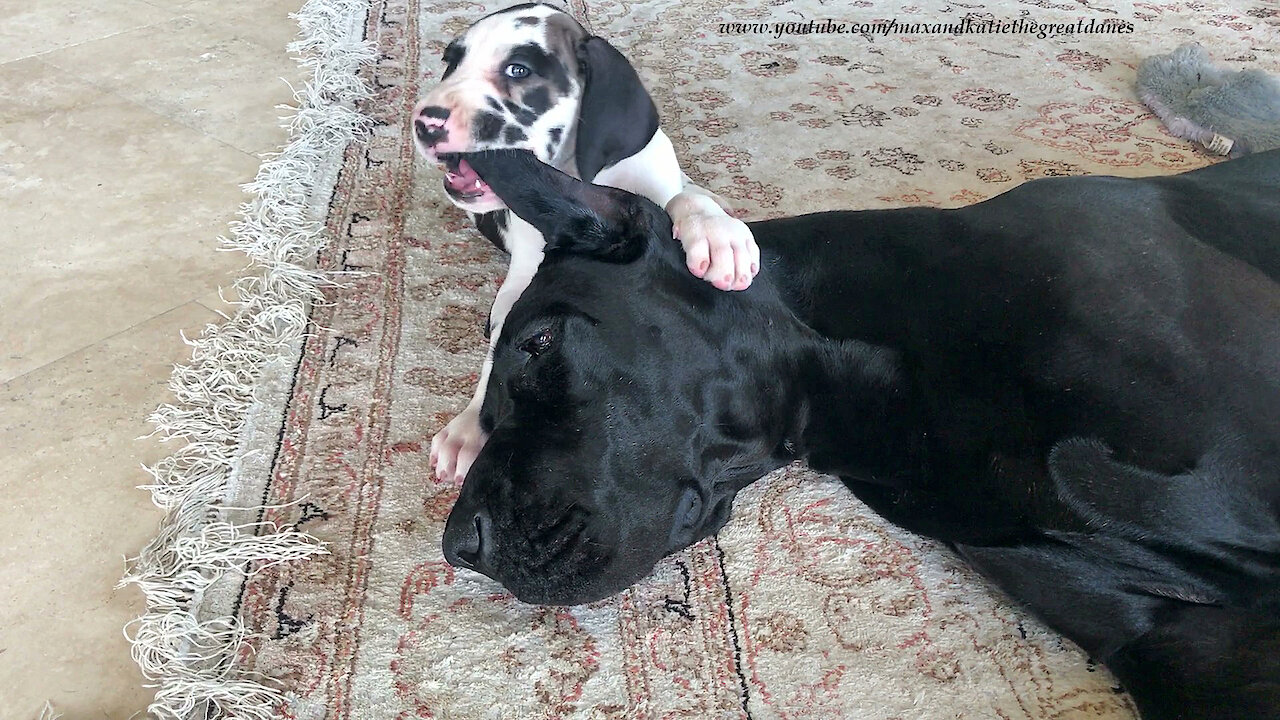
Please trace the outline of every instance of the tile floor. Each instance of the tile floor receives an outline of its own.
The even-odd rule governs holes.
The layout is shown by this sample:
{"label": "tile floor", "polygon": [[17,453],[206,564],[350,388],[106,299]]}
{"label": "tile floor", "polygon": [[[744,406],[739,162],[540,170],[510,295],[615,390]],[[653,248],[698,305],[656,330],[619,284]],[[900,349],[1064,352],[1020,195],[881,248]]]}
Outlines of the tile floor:
{"label": "tile floor", "polygon": [[148,481],[139,465],[156,461],[166,450],[155,440],[142,440],[149,411],[167,398],[169,367],[188,355],[179,335],[219,319],[217,289],[230,283],[241,261],[214,249],[243,196],[237,185],[252,178],[262,153],[277,149],[285,139],[275,106],[292,98],[283,78],[296,84],[299,73],[284,49],[297,30],[289,15],[303,0],[115,0],[93,4],[74,0],[26,0],[0,3],[0,254],[9,258],[10,276],[0,283],[0,720],[33,718],[47,698],[69,719],[124,719],[143,710],[149,700],[120,629],[144,607],[136,590],[114,591],[126,555],[133,555],[154,532],[159,515],[136,485]]}

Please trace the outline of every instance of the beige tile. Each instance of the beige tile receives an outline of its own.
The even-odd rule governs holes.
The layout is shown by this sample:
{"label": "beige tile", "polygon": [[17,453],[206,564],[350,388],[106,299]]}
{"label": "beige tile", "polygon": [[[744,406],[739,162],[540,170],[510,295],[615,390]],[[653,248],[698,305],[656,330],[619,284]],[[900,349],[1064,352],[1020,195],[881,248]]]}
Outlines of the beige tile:
{"label": "beige tile", "polygon": [[303,0],[261,0],[251,3],[236,3],[223,0],[187,0],[166,4],[159,0],[150,0],[155,4],[209,24],[218,25],[231,29],[235,36],[251,40],[268,49],[283,53],[287,44],[296,39],[298,31],[297,22],[288,16],[301,7]]}
{"label": "beige tile", "polygon": [[227,285],[196,300],[199,304],[213,311],[232,317],[238,309],[234,303],[238,300],[239,296],[235,289]]}
{"label": "beige tile", "polygon": [[154,533],[160,516],[147,495],[134,487],[149,480],[139,464],[155,462],[169,451],[157,441],[136,439],[150,430],[144,418],[157,404],[170,399],[166,385],[171,365],[190,357],[178,331],[192,335],[217,316],[193,302],[0,386],[0,492],[6,500],[0,506],[0,710],[3,718],[31,718],[47,697],[69,718],[124,720],[150,702],[121,632],[123,625],[144,610],[141,596],[135,589],[113,590],[123,571],[122,556],[133,556]]}
{"label": "beige tile", "polygon": [[281,77],[295,83],[300,71],[282,47],[269,48],[241,37],[229,26],[204,24],[185,16],[165,22],[48,53],[39,58],[100,88],[108,90],[248,153],[262,153],[278,149],[287,139],[287,132],[277,125],[281,112],[274,106],[292,101],[292,92]]}
{"label": "beige tile", "polygon": [[85,2],[81,0],[15,0],[0,3],[0,63],[106,36],[172,18],[178,14],[175,10],[149,4],[136,0],[113,0],[109,2]]}
{"label": "beige tile", "polygon": [[32,59],[0,65],[0,209],[0,250],[12,271],[0,292],[0,383],[228,284],[244,258],[214,250],[244,195],[237,185],[255,174],[259,160]]}

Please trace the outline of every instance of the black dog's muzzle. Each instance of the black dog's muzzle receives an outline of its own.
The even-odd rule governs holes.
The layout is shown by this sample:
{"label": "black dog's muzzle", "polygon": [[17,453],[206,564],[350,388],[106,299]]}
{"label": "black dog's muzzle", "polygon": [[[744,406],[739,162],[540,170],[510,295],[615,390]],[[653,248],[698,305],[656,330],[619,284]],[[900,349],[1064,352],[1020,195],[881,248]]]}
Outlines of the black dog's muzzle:
{"label": "black dog's muzzle", "polygon": [[482,508],[472,512],[459,512],[457,508],[448,517],[442,543],[443,555],[447,562],[454,567],[469,569],[491,577],[489,557],[495,546],[492,530],[492,522],[487,512]]}

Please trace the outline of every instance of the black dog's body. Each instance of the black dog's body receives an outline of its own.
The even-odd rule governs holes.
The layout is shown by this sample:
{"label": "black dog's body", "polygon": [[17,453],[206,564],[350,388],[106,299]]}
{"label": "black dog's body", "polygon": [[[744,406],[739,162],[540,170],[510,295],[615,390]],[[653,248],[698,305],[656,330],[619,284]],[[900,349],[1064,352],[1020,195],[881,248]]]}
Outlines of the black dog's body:
{"label": "black dog's body", "polygon": [[[1280,188],[1280,161],[1268,156],[1173,177],[1153,179],[1067,178],[1033,182],[982,204],[949,211],[918,209],[820,214],[754,224],[753,230],[771,250],[771,278],[796,316],[826,338],[856,340],[893,351],[900,374],[891,391],[904,410],[874,427],[875,441],[895,448],[878,463],[869,463],[866,450],[841,439],[841,417],[825,418],[836,436],[803,452],[814,468],[873,486],[860,491],[891,519],[909,528],[956,542],[1004,542],[1029,526],[1044,526],[1058,483],[1073,481],[1050,472],[1057,465],[1088,461],[1094,449],[1071,438],[1099,440],[1116,451],[1111,465],[1131,464],[1170,480],[1187,473],[1249,493],[1253,511],[1274,513],[1280,502]],[[1029,491],[1021,498],[1007,493],[1011,481]]]}
{"label": "black dog's body", "polygon": [[898,372],[884,392],[894,400],[881,417],[838,399],[808,421],[821,428],[800,451],[815,469],[839,475],[860,498],[893,523],[954,543],[963,556],[1118,673],[1151,718],[1267,718],[1280,716],[1280,285],[1280,159],[1274,154],[1176,177],[1148,180],[1077,178],[1030,184],[982,204],[948,212],[918,210],[809,216],[753,225],[760,246],[778,254],[769,273],[796,314],[825,337],[862,341],[894,350]]}
{"label": "black dog's body", "polygon": [[548,237],[548,260],[503,330],[482,420],[493,435],[469,476],[445,534],[446,558],[493,575],[525,600],[579,603],[615,592],[647,573],[657,559],[720,528],[737,490],[798,456],[820,471],[836,474],[873,509],[903,527],[950,542],[974,565],[1117,673],[1148,718],[1280,718],[1280,150],[1167,179],[1065,178],[1031,182],[992,200],[958,210],[913,209],[827,213],[753,224],[767,268],[747,293],[724,296],[684,276],[679,250],[657,210],[620,193],[567,182],[511,157],[472,162],[487,178],[494,162],[513,183],[494,190]]}

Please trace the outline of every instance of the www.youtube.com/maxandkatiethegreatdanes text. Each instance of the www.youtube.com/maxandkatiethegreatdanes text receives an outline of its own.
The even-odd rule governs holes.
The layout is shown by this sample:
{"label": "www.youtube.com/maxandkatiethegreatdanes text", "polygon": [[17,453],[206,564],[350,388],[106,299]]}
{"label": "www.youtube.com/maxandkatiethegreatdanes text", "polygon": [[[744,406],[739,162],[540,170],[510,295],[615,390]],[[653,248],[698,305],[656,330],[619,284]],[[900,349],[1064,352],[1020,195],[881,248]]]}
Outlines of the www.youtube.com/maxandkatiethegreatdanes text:
{"label": "www.youtube.com/maxandkatiethegreatdanes text", "polygon": [[918,34],[941,35],[990,34],[1012,34],[1033,35],[1040,39],[1076,34],[1132,34],[1135,26],[1131,22],[1115,19],[1099,20],[1092,18],[1088,20],[1080,19],[1073,23],[1057,22],[1038,22],[1025,17],[1012,20],[984,19],[968,17],[950,22],[901,22],[895,19],[877,20],[862,22],[845,22],[833,20],[819,20],[775,22],[730,22],[718,24],[721,35],[768,34],[778,39],[786,35],[830,34],[879,35],[907,35]]}

